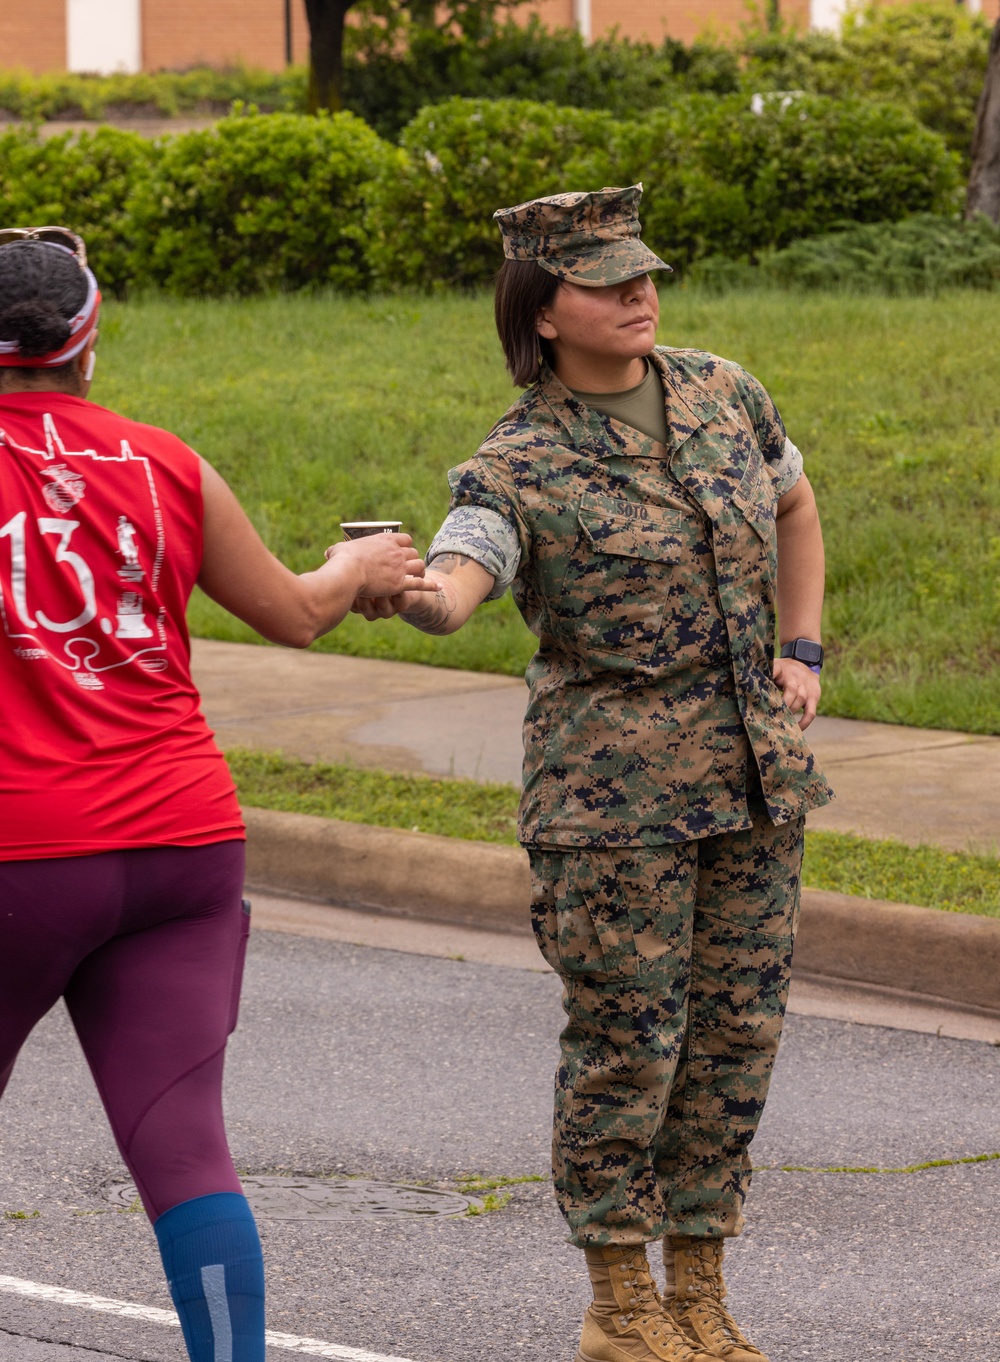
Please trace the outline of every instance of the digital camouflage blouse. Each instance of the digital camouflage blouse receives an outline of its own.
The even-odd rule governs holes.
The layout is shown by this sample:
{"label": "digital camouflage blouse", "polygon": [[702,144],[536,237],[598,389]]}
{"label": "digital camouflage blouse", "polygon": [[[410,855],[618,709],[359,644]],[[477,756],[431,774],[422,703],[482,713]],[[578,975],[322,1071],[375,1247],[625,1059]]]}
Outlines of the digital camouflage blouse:
{"label": "digital camouflage blouse", "polygon": [[[518,831],[523,844],[556,847],[656,845],[750,827],[746,794],[756,768],[771,820],[781,823],[828,802],[832,793],[774,681],[777,474],[789,455],[784,425],[763,386],[738,365],[703,352],[657,347],[650,357],[663,383],[669,437],[666,446],[580,403],[547,368],[493,428],[474,458],[449,473],[453,511],[472,506],[498,514],[516,535],[519,551],[512,595],[540,645],[528,668],[529,701],[524,726],[524,781]],[[496,563],[484,546],[465,541],[460,549],[496,574]],[[451,536],[427,555],[457,550]]]}

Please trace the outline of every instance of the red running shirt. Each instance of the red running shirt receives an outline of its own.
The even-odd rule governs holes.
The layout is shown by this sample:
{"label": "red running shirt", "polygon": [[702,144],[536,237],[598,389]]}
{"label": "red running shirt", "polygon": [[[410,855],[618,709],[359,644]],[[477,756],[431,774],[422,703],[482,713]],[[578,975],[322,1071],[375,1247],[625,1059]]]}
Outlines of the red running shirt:
{"label": "red running shirt", "polygon": [[192,846],[245,837],[232,779],[203,716],[191,674],[185,610],[202,562],[201,462],[193,451],[167,431],[133,422],[82,399],[49,392],[0,396],[0,699],[3,740],[0,764],[0,860],[49,858],[162,845]]}

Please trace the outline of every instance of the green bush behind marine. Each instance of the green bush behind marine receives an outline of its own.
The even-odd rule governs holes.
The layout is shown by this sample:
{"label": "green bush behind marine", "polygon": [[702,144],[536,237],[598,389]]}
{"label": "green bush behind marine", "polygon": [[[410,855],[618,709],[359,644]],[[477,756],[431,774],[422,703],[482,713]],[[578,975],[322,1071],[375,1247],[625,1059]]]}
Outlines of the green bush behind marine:
{"label": "green bush behind marine", "polygon": [[150,140],[112,127],[99,127],[75,140],[67,133],[42,141],[29,131],[13,130],[0,134],[0,220],[4,225],[71,224],[86,240],[88,257],[95,269],[104,295],[122,296],[135,278],[131,214],[127,205],[136,187],[146,180],[157,152]]}
{"label": "green bush behind marine", "polygon": [[347,293],[367,289],[371,282],[365,215],[370,181],[393,173],[400,154],[352,113],[320,118],[284,113],[266,115],[237,113],[220,121],[213,129],[164,139],[140,168],[123,208],[132,245],[133,283],[153,285],[173,295],[238,295],[331,287]]}
{"label": "green bush behind marine", "polygon": [[763,251],[852,222],[895,220],[917,213],[952,213],[958,203],[961,167],[942,139],[895,106],[817,96],[750,99],[692,94],[634,124],[602,113],[518,100],[452,100],[422,109],[394,148],[350,112],[318,118],[237,110],[212,128],[155,141],[113,128],[43,141],[21,128],[0,135],[0,219],[13,223],[64,221],[82,233],[104,291],[121,296],[134,287],[156,287],[176,295],[235,295],[330,287],[346,292],[401,287],[479,286],[491,280],[498,261],[492,210],[573,185],[645,183],[644,233],[680,269],[711,254],[752,261]]}
{"label": "green bush behind marine", "polygon": [[960,181],[958,162],[939,137],[893,106],[815,96],[764,98],[755,107],[747,97],[694,95],[632,123],[608,115],[525,101],[455,99],[425,108],[404,131],[400,145],[407,158],[399,174],[373,182],[370,191],[371,258],[376,277],[386,284],[469,286],[488,282],[496,271],[497,251],[490,205],[508,205],[573,187],[644,182],[643,235],[679,270],[705,255],[720,254],[739,260],[849,222],[893,220],[919,212],[952,211]]}

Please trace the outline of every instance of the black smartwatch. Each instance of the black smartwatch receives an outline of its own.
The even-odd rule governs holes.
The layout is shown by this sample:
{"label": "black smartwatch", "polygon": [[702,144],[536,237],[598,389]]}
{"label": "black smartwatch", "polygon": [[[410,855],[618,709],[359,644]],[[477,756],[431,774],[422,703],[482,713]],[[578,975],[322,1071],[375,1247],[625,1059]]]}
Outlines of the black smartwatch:
{"label": "black smartwatch", "polygon": [[815,641],[803,638],[796,638],[782,645],[780,653],[781,658],[792,658],[803,663],[816,673],[820,672],[824,659],[824,650],[821,644]]}

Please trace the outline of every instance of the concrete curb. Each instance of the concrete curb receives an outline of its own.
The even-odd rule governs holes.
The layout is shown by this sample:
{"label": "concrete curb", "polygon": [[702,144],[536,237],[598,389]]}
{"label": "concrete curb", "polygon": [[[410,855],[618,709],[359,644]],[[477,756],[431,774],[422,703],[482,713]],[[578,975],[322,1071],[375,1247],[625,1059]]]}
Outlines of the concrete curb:
{"label": "concrete curb", "polygon": [[516,933],[530,933],[529,901],[530,885],[527,856],[522,849],[265,809],[244,808],[247,831],[247,883],[251,888],[295,895],[352,908],[365,908],[401,916],[451,922]]}
{"label": "concrete curb", "polygon": [[[249,888],[401,916],[451,922],[522,934],[530,933],[528,861],[523,849],[247,807],[247,881]],[[796,968],[812,975],[916,993],[1000,1014],[1000,920],[804,889],[802,915],[795,955]]]}

